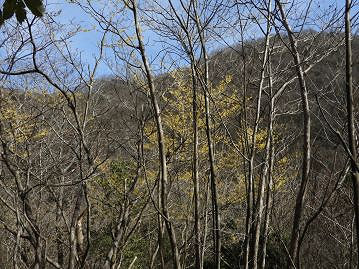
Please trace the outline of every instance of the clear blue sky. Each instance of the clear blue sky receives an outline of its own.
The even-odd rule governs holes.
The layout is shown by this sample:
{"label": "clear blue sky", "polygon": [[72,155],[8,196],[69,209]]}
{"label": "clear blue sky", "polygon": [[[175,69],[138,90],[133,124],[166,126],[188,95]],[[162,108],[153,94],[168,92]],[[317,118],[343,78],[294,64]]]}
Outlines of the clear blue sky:
{"label": "clear blue sky", "polygon": [[[63,0],[48,0],[47,11],[61,10],[61,14],[56,19],[56,21],[66,24],[70,22],[72,26],[78,24],[82,26],[82,28],[90,30],[89,32],[83,31],[76,35],[72,40],[71,47],[80,51],[81,51],[82,55],[84,61],[92,64],[94,57],[97,53],[97,45],[100,38],[100,34],[90,29],[97,24],[76,5]],[[155,58],[155,57],[161,49],[161,44],[154,42],[158,39],[152,31],[144,36],[148,43],[148,50],[150,58]],[[344,7],[345,0],[318,0],[315,5],[320,5],[320,9],[328,8],[329,5],[336,5],[340,8]],[[111,73],[104,63],[100,67],[98,74],[99,76],[110,75]],[[235,42],[235,37],[234,40],[228,39],[228,43]]]}

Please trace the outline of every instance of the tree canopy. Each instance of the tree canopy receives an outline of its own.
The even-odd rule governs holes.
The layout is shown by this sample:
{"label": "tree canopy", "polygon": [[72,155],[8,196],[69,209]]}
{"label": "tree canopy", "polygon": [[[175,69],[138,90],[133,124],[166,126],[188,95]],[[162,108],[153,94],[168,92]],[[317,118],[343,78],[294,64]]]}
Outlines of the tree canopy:
{"label": "tree canopy", "polygon": [[[359,24],[350,10],[358,10],[359,2],[327,0],[325,6],[321,0],[179,0],[80,0],[53,2],[45,9],[41,0],[5,0],[1,13],[0,66],[0,268],[113,269],[157,268],[161,269],[358,268],[359,262],[359,121],[359,71],[358,67],[359,39]],[[109,72],[103,77],[103,66]]]}
{"label": "tree canopy", "polygon": [[34,16],[41,17],[42,17],[45,11],[44,5],[42,0],[5,0],[3,4],[2,10],[0,10],[0,26],[7,20],[14,16],[15,15],[18,22],[21,23],[27,18],[27,8]]}

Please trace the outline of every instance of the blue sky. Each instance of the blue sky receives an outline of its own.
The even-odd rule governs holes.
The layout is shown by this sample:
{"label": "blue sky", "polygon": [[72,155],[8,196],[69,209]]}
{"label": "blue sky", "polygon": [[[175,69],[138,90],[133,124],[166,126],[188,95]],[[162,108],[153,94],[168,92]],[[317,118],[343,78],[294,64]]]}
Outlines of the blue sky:
{"label": "blue sky", "polygon": [[[91,30],[96,23],[76,5],[63,0],[48,0],[47,11],[49,12],[57,10],[61,10],[61,14],[56,19],[56,21],[66,24],[70,23],[73,26],[77,24],[82,26],[83,30],[72,39],[72,48],[81,51],[83,60],[91,65],[94,61],[93,60],[98,51],[97,46],[101,35],[98,32]],[[145,39],[148,45],[147,48],[149,57],[153,60],[162,48],[161,43],[155,42],[160,38],[152,32],[145,33]],[[344,4],[344,0],[322,0],[316,2],[316,5],[320,4],[320,9],[326,8],[330,5],[337,5],[340,9]],[[106,64],[102,64],[99,69],[98,76],[112,75],[110,71],[106,66]],[[226,38],[226,42],[231,43],[235,43],[237,38],[232,36],[232,38]],[[221,46],[225,46],[223,42]]]}

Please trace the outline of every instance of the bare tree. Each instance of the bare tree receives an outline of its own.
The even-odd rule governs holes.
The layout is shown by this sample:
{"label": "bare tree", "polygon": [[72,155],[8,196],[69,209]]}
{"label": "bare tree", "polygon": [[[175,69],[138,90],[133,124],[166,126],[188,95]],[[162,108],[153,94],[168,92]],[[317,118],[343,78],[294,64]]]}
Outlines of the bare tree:
{"label": "bare tree", "polygon": [[297,48],[297,41],[288,23],[285,12],[280,1],[276,1],[281,17],[281,21],[287,32],[290,44],[290,50],[295,64],[301,95],[301,100],[303,112],[303,153],[302,176],[300,187],[296,200],[293,224],[290,247],[290,258],[294,264],[298,266],[299,262],[298,251],[298,244],[300,233],[300,227],[303,211],[303,204],[306,194],[307,187],[309,179],[310,164],[311,158],[311,121],[307,87],[305,81],[301,58]]}
{"label": "bare tree", "polygon": [[139,52],[144,66],[144,70],[150,92],[150,96],[155,116],[156,125],[157,131],[159,154],[160,165],[161,193],[161,206],[162,212],[170,240],[171,245],[173,262],[174,268],[179,269],[181,268],[179,255],[176,238],[175,230],[169,216],[167,201],[168,192],[167,189],[168,185],[167,172],[168,174],[167,168],[166,153],[164,137],[164,133],[161,116],[160,110],[157,98],[157,95],[152,72],[147,58],[145,47],[143,42],[143,38],[139,19],[138,14],[138,6],[136,0],[130,2],[127,6],[131,11],[133,15],[135,26],[136,37],[138,42],[138,46],[137,48]]}
{"label": "bare tree", "polygon": [[[351,160],[351,176],[353,187],[354,201],[355,223],[357,239],[357,251],[359,251],[359,186],[359,172],[357,156],[357,137],[354,120],[354,111],[353,88],[352,61],[351,29],[351,21],[350,16],[351,4],[351,0],[346,0],[345,9],[345,34],[346,56],[346,91],[347,113],[348,139],[349,152]],[[359,252],[357,253],[358,265],[359,263]]]}

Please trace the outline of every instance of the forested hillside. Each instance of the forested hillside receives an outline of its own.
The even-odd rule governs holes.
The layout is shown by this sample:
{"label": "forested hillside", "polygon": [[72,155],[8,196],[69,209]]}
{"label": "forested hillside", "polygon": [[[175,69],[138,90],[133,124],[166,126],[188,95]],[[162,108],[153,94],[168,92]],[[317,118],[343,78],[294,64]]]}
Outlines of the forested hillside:
{"label": "forested hillside", "polygon": [[[51,2],[44,4],[45,14],[40,1],[18,1],[9,12],[9,1],[5,1],[1,15],[0,59],[0,268],[104,268],[108,269],[137,268],[247,268],[358,268],[359,196],[358,117],[359,38],[357,34],[357,2],[290,1],[268,0],[245,1],[195,0],[127,1],[71,1],[70,6],[83,11],[85,25],[61,21]],[[83,33],[92,32],[98,39],[98,48],[90,60],[73,46],[72,40]],[[109,73],[103,76],[105,66]]]}

